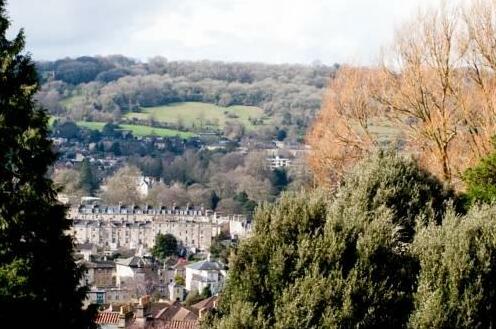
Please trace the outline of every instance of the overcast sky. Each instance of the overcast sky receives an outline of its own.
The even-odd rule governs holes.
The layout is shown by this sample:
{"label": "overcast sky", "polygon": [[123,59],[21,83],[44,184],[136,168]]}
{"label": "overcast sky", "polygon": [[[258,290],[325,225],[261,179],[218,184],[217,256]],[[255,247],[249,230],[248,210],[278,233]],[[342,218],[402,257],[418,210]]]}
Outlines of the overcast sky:
{"label": "overcast sky", "polygon": [[230,61],[252,61],[278,63],[310,63],[316,60],[329,64],[347,62],[368,64],[376,60],[381,46],[391,41],[395,27],[416,13],[418,7],[433,2],[433,0],[140,0],[10,0],[7,8],[13,24],[12,32],[24,26],[27,36],[27,48],[37,60],[54,59],[70,56],[120,54],[143,60],[158,55],[171,59],[208,59]]}

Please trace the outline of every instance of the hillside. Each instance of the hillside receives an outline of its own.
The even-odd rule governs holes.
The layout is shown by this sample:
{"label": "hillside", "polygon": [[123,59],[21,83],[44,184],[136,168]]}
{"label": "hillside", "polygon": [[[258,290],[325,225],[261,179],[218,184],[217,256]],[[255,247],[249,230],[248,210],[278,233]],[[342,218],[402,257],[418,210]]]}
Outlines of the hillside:
{"label": "hillside", "polygon": [[222,132],[227,123],[242,126],[243,131],[254,132],[270,137],[282,129],[295,138],[303,135],[319,109],[324,90],[339,66],[272,65],[259,63],[230,63],[207,61],[190,62],[186,61],[168,61],[162,57],[153,58],[144,63],[121,56],[103,57],[84,57],[37,63],[42,86],[37,98],[51,115],[76,121],[99,122],[112,122],[178,130],[186,130],[196,133],[214,130]]}
{"label": "hillside", "polygon": [[251,106],[236,105],[227,107],[222,107],[212,104],[197,102],[183,102],[181,103],[174,103],[167,105],[155,107],[141,108],[139,112],[129,112],[123,117],[131,121],[136,120],[148,122],[152,120],[162,123],[182,125],[185,129],[200,129],[204,128],[223,129],[227,121],[232,121],[242,124],[250,131],[270,123],[270,118],[266,117],[262,109],[257,107]]}

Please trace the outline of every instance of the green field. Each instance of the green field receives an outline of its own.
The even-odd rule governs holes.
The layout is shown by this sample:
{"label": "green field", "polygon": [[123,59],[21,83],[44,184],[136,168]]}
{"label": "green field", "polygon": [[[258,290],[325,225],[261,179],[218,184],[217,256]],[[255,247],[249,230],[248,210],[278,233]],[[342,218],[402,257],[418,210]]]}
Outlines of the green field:
{"label": "green field", "polygon": [[142,108],[142,112],[134,112],[126,114],[125,117],[131,120],[134,118],[140,120],[153,120],[166,123],[183,125],[186,129],[197,128],[201,129],[207,127],[217,129],[222,129],[227,121],[236,121],[241,123],[249,130],[253,130],[260,126],[254,126],[248,119],[263,119],[263,125],[270,124],[270,119],[265,117],[262,109],[257,107],[236,105],[237,106],[223,107],[212,104],[197,102],[182,102],[156,107]]}
{"label": "green field", "polygon": [[[182,138],[189,138],[195,136],[195,134],[189,132],[185,132],[171,129],[162,128],[158,128],[141,125],[119,124],[120,129],[131,131],[134,136],[150,136],[169,137],[178,136]],[[83,127],[94,130],[98,130],[101,131],[106,123],[102,122],[78,121],[76,125]]]}

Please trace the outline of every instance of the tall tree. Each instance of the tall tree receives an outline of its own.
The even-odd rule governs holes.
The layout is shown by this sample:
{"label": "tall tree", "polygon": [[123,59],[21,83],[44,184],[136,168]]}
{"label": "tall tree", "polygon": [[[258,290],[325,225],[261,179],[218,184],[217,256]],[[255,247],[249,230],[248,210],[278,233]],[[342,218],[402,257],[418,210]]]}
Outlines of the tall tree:
{"label": "tall tree", "polygon": [[343,67],[330,87],[328,100],[324,102],[321,112],[307,138],[314,151],[309,160],[319,182],[336,183],[345,171],[372,150],[382,146],[383,130],[396,130],[383,124],[385,119],[392,121],[408,150],[417,157],[424,168],[458,189],[462,189],[461,178],[463,172],[491,151],[491,137],[496,134],[496,73],[496,48],[494,44],[496,33],[496,3],[492,0],[478,0],[468,2],[465,8],[446,4],[437,9],[419,15],[398,30],[396,37],[381,66],[374,69],[357,68],[353,71]]}
{"label": "tall tree", "polygon": [[79,170],[80,178],[80,185],[83,190],[87,193],[91,195],[93,193],[97,186],[96,179],[93,173],[90,162],[86,157],[82,162]]}
{"label": "tall tree", "polygon": [[371,92],[372,85],[376,81],[377,70],[355,68],[344,66],[338,72],[335,78],[331,83],[327,94],[323,101],[322,109],[307,136],[307,141],[312,147],[313,151],[309,158],[309,163],[313,171],[321,182],[333,184],[340,180],[344,172],[352,166],[377,145],[376,137],[371,130],[374,119],[380,117],[379,107],[372,101]]}
{"label": "tall tree", "polygon": [[5,12],[5,0],[0,0],[0,145],[2,149],[0,158],[0,323],[11,323],[16,320],[16,327],[24,328],[43,327],[84,328],[90,325],[91,320],[87,313],[82,311],[82,303],[86,294],[86,288],[78,286],[82,273],[72,257],[73,243],[72,238],[64,233],[70,227],[70,223],[65,217],[65,208],[56,202],[56,192],[51,181],[45,177],[48,166],[52,164],[55,157],[48,139],[47,114],[34,103],[33,97],[38,89],[37,76],[33,62],[29,56],[22,53],[25,45],[24,34],[22,30],[11,40],[6,38],[6,33],[10,23]]}

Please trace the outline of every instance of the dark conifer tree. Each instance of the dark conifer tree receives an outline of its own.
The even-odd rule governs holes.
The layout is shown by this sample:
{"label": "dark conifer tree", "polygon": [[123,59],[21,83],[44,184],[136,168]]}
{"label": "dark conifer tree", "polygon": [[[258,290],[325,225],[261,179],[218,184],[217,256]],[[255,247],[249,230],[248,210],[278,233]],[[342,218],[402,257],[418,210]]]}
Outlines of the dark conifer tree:
{"label": "dark conifer tree", "polygon": [[88,159],[86,158],[82,161],[81,166],[79,171],[80,173],[80,184],[82,189],[87,193],[91,195],[94,191],[96,188],[96,180],[92,170],[91,165]]}
{"label": "dark conifer tree", "polygon": [[0,200],[0,324],[15,323],[15,328],[85,328],[91,326],[89,312],[82,310],[82,303],[86,293],[86,288],[78,286],[82,273],[72,257],[73,243],[72,238],[64,233],[70,228],[70,223],[65,216],[65,208],[56,201],[56,194],[52,182],[46,176],[47,169],[56,158],[48,137],[47,114],[35,104],[33,97],[38,89],[37,73],[30,56],[22,53],[26,42],[22,30],[11,40],[7,39],[6,32],[10,24],[5,11],[6,1],[0,0]]}

